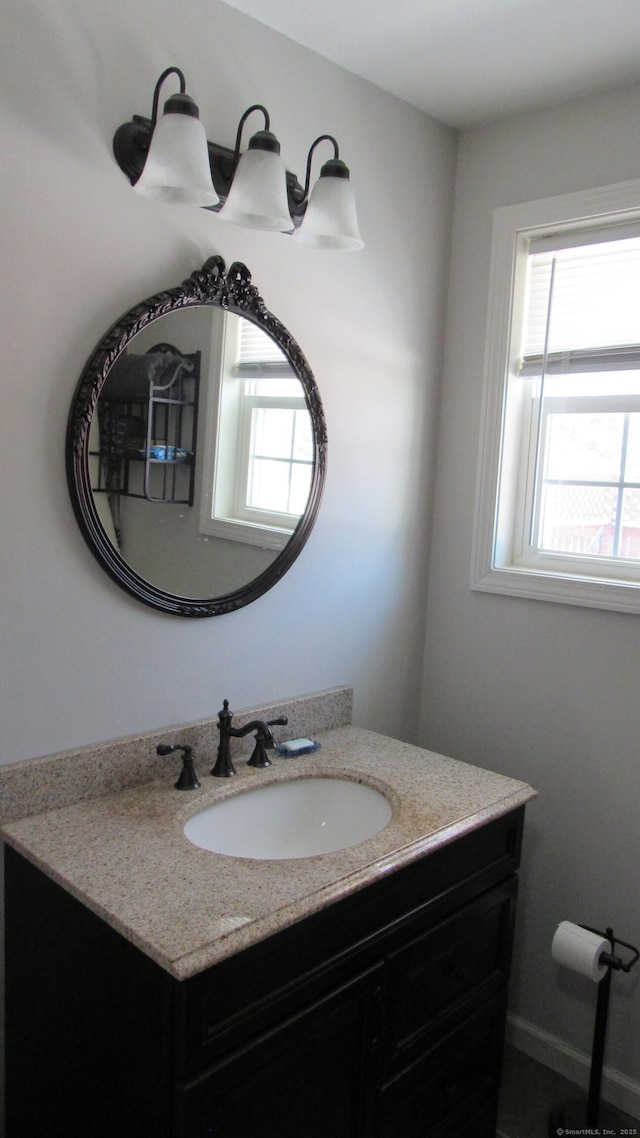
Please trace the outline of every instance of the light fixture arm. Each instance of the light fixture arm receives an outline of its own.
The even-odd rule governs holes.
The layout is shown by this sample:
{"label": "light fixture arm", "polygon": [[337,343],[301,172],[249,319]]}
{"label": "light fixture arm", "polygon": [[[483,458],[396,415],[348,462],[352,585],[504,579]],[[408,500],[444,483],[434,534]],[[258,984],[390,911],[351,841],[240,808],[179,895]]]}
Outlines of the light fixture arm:
{"label": "light fixture arm", "polygon": [[304,204],[308,201],[310,185],[312,161],[314,152],[317,146],[324,141],[328,141],[333,144],[334,152],[334,161],[339,161],[339,147],[336,139],[332,136],[328,134],[323,134],[314,140],[309,150],[307,161],[303,198]]}
{"label": "light fixture arm", "polygon": [[232,168],[232,177],[235,173],[240,157],[240,153],[242,134],[245,122],[254,111],[260,111],[264,116],[265,124],[263,128],[265,132],[270,132],[270,117],[266,108],[262,105],[258,104],[254,104],[248,108],[243,114],[240,119],[237,131]]}
{"label": "light fixture arm", "polygon": [[151,124],[151,130],[153,131],[157,123],[158,109],[161,86],[169,75],[174,74],[178,76],[180,83],[180,94],[184,95],[186,91],[186,82],[184,74],[179,68],[173,66],[166,69],[160,76],[156,84],[153,98]]}

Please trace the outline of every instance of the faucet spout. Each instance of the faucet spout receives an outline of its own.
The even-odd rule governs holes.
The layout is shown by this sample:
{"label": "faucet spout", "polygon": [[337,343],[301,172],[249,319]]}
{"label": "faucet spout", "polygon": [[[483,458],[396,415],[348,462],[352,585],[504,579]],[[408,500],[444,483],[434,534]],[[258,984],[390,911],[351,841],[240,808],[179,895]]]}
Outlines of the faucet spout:
{"label": "faucet spout", "polygon": [[228,699],[224,699],[222,710],[218,714],[218,728],[220,736],[216,763],[210,774],[216,777],[234,777],[236,772],[231,759],[229,741],[231,732],[236,733],[231,727],[233,714],[229,709]]}
{"label": "faucet spout", "polygon": [[250,721],[240,728],[236,728],[231,725],[233,716],[226,698],[223,703],[223,708],[218,715],[218,727],[220,739],[216,764],[211,772],[215,777],[233,777],[236,773],[230,754],[230,737],[241,738],[254,731],[256,732],[255,747],[247,764],[256,767],[266,767],[271,765],[265,750],[273,748],[275,744],[272,731],[269,729],[274,725],[286,725],[289,719],[285,716],[266,722],[257,719]]}

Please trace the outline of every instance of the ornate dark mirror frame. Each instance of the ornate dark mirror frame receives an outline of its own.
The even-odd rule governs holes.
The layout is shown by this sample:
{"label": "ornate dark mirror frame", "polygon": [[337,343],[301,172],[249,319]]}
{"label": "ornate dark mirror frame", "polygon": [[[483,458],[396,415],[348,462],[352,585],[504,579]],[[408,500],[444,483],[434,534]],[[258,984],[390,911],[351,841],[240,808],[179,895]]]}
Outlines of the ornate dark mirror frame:
{"label": "ornate dark mirror frame", "polygon": [[[135,306],[118,320],[99,343],[83,370],[72,403],[68,424],[66,446],[67,479],[74,511],[81,530],[93,555],[116,583],[138,600],[165,613],[187,617],[207,617],[229,613],[254,601],[277,583],[299,555],[309,536],[319,508],[325,480],[327,444],[326,422],[316,382],[302,350],[283,324],[268,310],[256,287],[246,266],[238,262],[232,264],[226,273],[223,258],[214,255],[178,287],[157,294]],[[184,308],[204,305],[214,306],[244,317],[261,327],[279,346],[302,385],[311,420],[314,444],[314,465],[310,492],[306,508],[288,542],[268,568],[248,584],[219,597],[187,598],[161,589],[138,575],[124,559],[107,534],[97,512],[90,478],[89,435],[98,400],[111,368],[137,333],[162,316]]]}

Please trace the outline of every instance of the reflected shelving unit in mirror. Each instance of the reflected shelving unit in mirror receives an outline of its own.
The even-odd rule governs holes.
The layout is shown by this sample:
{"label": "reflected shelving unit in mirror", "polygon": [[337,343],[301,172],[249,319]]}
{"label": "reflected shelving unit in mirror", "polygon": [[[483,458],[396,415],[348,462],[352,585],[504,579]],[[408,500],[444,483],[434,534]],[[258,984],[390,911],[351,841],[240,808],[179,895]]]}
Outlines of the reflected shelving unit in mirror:
{"label": "reflected shelving unit in mirror", "polygon": [[104,522],[110,512],[118,543],[122,540],[120,518],[122,497],[132,497],[151,502],[194,505],[198,397],[201,353],[184,354],[171,344],[158,344],[145,353],[124,353],[112,367],[98,402],[98,414],[93,416],[89,441],[90,457],[93,461],[92,483],[94,495],[106,495],[107,508],[102,514]]}
{"label": "reflected shelving unit in mirror", "polygon": [[225,614],[252,602],[277,583],[299,555],[310,534],[320,505],[326,470],[327,431],[320,393],[306,358],[291,333],[266,306],[245,265],[236,262],[226,271],[223,259],[215,255],[178,286],[143,300],[113,324],[91,355],[80,378],[69,414],[66,451],[67,473],[72,503],[80,528],[95,558],[118,585],[142,602],[165,613],[192,618]]}

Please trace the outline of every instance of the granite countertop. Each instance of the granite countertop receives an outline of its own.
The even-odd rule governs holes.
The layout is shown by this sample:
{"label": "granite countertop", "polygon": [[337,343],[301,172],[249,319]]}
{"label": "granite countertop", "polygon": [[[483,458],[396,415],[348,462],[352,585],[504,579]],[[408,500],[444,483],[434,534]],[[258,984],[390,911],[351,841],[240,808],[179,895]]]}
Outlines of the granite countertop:
{"label": "granite countertop", "polygon": [[[5,841],[48,874],[176,978],[186,978],[525,803],[536,793],[527,784],[349,725],[317,734],[322,747],[316,754],[275,761],[269,769],[259,771],[239,763],[235,780],[214,780],[200,769],[201,790],[181,793],[173,789],[174,776],[13,821],[1,830]],[[262,861],[222,856],[194,847],[181,832],[188,818],[218,800],[274,782],[309,776],[339,776],[365,783],[383,792],[393,806],[393,816],[384,830],[350,849],[292,860]]]}

